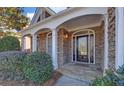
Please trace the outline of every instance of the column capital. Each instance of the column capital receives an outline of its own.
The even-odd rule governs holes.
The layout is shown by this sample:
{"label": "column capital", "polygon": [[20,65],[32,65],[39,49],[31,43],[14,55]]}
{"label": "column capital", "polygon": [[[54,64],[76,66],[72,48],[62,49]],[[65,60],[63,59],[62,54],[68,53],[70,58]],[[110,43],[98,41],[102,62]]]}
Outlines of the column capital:
{"label": "column capital", "polygon": [[54,29],[52,31],[52,36],[56,36],[57,38],[57,31],[58,30]]}
{"label": "column capital", "polygon": [[58,32],[59,30],[60,29],[54,28],[49,28],[53,31]]}
{"label": "column capital", "polygon": [[104,16],[108,16],[108,13],[105,13]]}
{"label": "column capital", "polygon": [[103,15],[105,21],[106,18],[107,20],[108,18],[108,14],[107,13]]}
{"label": "column capital", "polygon": [[54,28],[49,28],[53,31],[56,31],[58,29]]}
{"label": "column capital", "polygon": [[107,14],[103,14],[102,19],[104,22],[108,20],[108,14],[106,13]]}

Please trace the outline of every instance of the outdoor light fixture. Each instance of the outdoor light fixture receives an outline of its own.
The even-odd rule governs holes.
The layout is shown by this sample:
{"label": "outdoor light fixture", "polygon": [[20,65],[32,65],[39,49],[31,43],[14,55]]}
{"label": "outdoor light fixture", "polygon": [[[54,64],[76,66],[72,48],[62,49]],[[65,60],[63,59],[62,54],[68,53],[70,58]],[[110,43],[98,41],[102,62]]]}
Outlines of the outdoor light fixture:
{"label": "outdoor light fixture", "polygon": [[68,34],[65,34],[64,37],[67,38],[68,38]]}

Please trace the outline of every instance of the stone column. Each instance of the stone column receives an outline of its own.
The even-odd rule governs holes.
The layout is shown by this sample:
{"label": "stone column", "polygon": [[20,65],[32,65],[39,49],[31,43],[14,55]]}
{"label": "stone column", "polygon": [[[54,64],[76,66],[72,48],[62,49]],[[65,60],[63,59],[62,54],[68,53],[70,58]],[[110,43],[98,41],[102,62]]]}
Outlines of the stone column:
{"label": "stone column", "polygon": [[58,67],[57,56],[57,30],[56,29],[52,29],[52,60],[54,68],[55,71]]}
{"label": "stone column", "polygon": [[105,14],[104,17],[104,72],[107,68],[108,70],[108,14]]}
{"label": "stone column", "polygon": [[109,46],[108,51],[109,51],[108,54],[108,68],[114,71],[115,69],[115,57],[116,53],[114,52],[116,52],[115,45],[116,47],[115,42],[116,42],[115,37],[116,36],[115,31],[115,21],[116,23],[115,18],[115,8],[113,7],[109,7],[107,11],[108,13],[108,48]]}
{"label": "stone column", "polygon": [[116,61],[115,66],[117,70],[118,68],[118,67],[124,64],[124,8],[120,7],[118,8],[116,8],[116,25],[115,23],[116,27]]}
{"label": "stone column", "polygon": [[32,36],[32,52],[38,51],[37,50],[37,36],[38,35],[34,34]]}

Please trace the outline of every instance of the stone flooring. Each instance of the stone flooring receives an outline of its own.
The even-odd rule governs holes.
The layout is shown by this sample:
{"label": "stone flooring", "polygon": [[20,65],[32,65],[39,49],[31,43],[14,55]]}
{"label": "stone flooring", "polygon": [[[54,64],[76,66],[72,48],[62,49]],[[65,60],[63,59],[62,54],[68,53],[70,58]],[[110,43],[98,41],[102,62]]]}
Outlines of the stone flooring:
{"label": "stone flooring", "polygon": [[67,76],[63,75],[64,76],[60,77],[54,85],[55,86],[88,86],[90,84],[87,82],[83,81],[72,78],[71,78]]}
{"label": "stone flooring", "polygon": [[64,75],[75,79],[84,81],[89,82],[97,77],[102,75],[102,72],[94,67],[94,68],[87,67],[82,65],[69,63],[69,64],[64,65],[61,69],[58,69],[58,71]]}

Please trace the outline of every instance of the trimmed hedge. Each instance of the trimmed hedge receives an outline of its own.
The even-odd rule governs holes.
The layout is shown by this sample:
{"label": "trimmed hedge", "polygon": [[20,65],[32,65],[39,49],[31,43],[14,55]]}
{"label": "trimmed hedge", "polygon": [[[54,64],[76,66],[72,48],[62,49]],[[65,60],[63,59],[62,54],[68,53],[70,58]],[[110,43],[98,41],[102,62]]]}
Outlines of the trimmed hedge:
{"label": "trimmed hedge", "polygon": [[6,36],[0,39],[0,52],[4,51],[15,50],[20,50],[20,43],[18,39],[16,37],[12,36]]}
{"label": "trimmed hedge", "polygon": [[24,59],[24,61],[22,67],[23,72],[26,78],[36,83],[41,84],[42,84],[52,77],[53,71],[53,67],[52,63],[51,58],[48,54],[44,53],[42,53],[34,52],[34,53],[27,55]]}
{"label": "trimmed hedge", "polygon": [[44,82],[45,82],[51,78],[53,74],[53,67],[52,63],[51,58],[48,54],[44,53],[35,52],[31,54],[29,54],[27,55],[26,53],[18,51],[8,51],[4,52],[0,52],[0,80],[28,80],[32,81],[37,84],[44,84]]}

